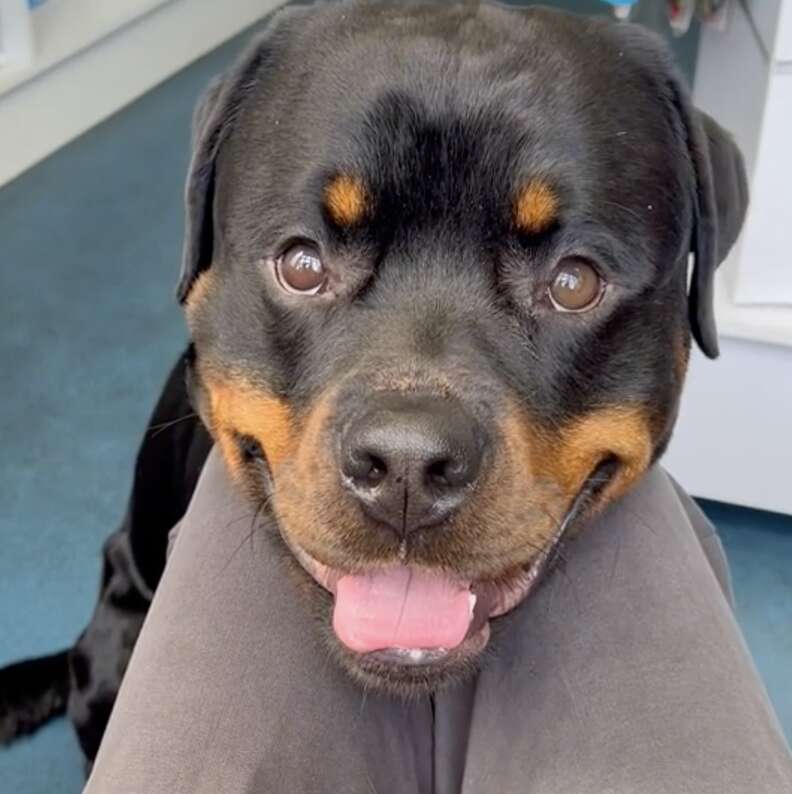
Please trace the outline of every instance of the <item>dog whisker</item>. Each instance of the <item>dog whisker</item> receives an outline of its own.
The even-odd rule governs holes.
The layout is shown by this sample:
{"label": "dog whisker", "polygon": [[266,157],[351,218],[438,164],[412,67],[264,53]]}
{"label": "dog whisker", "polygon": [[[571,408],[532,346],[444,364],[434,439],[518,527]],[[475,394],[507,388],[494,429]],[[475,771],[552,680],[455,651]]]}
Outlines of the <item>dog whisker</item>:
{"label": "dog whisker", "polygon": [[[249,530],[235,548],[221,570],[221,573],[225,571],[231,563],[237,554],[246,543],[252,543],[255,532],[257,528],[256,522],[263,511],[269,502],[269,497],[264,497],[259,503],[253,513],[239,518],[232,521],[227,524],[228,529],[235,523],[250,518],[251,521]],[[253,553],[256,550],[252,548]]]}
{"label": "dog whisker", "polygon": [[228,567],[232,562],[237,554],[245,544],[249,542],[254,530],[249,531],[251,532],[247,532],[240,542],[236,546],[226,562],[221,569],[221,573],[224,573]]}
{"label": "dog whisker", "polygon": [[166,430],[182,422],[192,419],[197,419],[199,414],[193,412],[186,415],[170,421],[150,426],[148,429],[151,434],[149,438],[154,438],[156,437]]}
{"label": "dog whisker", "polygon": [[362,690],[361,702],[359,712],[359,717],[362,717],[364,711],[368,696],[369,686],[367,682],[363,682]]}
{"label": "dog whisker", "polygon": [[560,557],[558,563],[555,568],[561,575],[566,583],[570,586],[577,610],[579,615],[582,612],[581,607],[580,598],[576,583],[567,570],[566,570],[568,562],[565,558]]}

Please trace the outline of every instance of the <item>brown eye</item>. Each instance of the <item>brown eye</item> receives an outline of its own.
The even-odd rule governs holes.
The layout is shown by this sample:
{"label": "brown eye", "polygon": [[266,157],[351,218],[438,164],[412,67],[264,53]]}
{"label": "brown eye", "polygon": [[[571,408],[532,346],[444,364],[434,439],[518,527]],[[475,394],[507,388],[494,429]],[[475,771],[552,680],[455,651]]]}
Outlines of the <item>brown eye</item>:
{"label": "brown eye", "polygon": [[303,243],[292,245],[277,261],[276,268],[278,278],[282,286],[289,292],[306,295],[314,295],[320,293],[327,284],[327,275],[319,252],[316,247]]}
{"label": "brown eye", "polygon": [[605,283],[593,266],[583,259],[578,257],[567,257],[562,260],[556,269],[553,281],[548,290],[549,296],[554,307],[561,312],[582,312],[590,309],[598,304],[604,291]]}

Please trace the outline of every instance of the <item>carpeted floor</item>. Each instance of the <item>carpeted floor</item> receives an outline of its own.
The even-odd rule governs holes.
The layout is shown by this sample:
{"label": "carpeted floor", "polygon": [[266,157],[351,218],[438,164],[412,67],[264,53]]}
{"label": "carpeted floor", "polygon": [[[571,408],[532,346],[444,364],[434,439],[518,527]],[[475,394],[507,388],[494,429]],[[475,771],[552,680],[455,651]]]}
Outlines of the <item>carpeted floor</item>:
{"label": "carpeted floor", "polygon": [[[122,516],[135,447],[161,382],[186,333],[173,297],[181,240],[181,194],[188,153],[189,118],[196,97],[208,80],[225,66],[240,44],[235,40],[194,65],[0,191],[0,369],[3,385],[0,421],[0,664],[70,645],[90,615],[97,588],[100,544]],[[722,532],[733,565],[740,621],[790,737],[792,727],[792,519],[708,503],[707,510]],[[0,754],[0,794],[77,794],[82,782],[81,758],[68,725],[62,720]]]}

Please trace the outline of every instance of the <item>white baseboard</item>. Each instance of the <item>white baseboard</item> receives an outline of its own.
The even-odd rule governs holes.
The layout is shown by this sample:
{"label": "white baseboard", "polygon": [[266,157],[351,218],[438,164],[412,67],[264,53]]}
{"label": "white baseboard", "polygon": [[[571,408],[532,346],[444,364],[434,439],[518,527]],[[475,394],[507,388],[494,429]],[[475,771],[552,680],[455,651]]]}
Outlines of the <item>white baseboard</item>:
{"label": "white baseboard", "polygon": [[281,3],[277,0],[235,0],[226,3],[215,0],[170,0],[166,3],[144,0],[135,4],[144,13],[71,56],[57,62],[42,73],[30,76],[0,95],[0,185],[9,181],[42,159],[123,107],[188,64],[256,22]]}

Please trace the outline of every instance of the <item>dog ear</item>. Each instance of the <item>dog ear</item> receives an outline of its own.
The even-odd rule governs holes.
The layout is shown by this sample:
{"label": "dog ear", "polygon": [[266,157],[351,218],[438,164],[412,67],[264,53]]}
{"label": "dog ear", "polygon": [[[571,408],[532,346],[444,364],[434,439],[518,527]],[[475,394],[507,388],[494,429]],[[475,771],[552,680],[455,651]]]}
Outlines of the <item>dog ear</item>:
{"label": "dog ear", "polygon": [[214,163],[219,141],[221,124],[217,124],[214,119],[224,85],[224,78],[215,78],[199,101],[193,115],[192,134],[192,154],[185,193],[185,235],[183,246],[181,270],[176,295],[181,303],[185,301],[197,276],[211,264],[213,244],[213,229],[212,208],[214,193]]}
{"label": "dog ear", "polygon": [[717,267],[723,262],[737,238],[742,227],[748,204],[748,188],[743,158],[732,137],[709,116],[693,107],[688,89],[676,65],[668,45],[658,36],[639,25],[609,22],[606,30],[616,35],[620,48],[633,54],[635,66],[648,72],[674,116],[688,151],[695,177],[694,200],[694,221],[690,250],[694,258],[694,266],[689,288],[689,321],[692,333],[701,350],[710,358],[716,358],[719,352],[714,313],[714,278]]}
{"label": "dog ear", "polygon": [[272,45],[275,32],[281,30],[283,20],[295,16],[298,10],[293,8],[276,13],[262,34],[256,38],[228,73],[215,79],[199,101],[193,116],[192,135],[192,156],[188,171],[185,200],[185,234],[181,270],[176,295],[183,304],[199,274],[210,267],[213,258],[214,238],[214,224],[215,172],[218,153],[231,131],[238,111],[246,96],[257,83],[272,58]]}
{"label": "dog ear", "polygon": [[741,231],[748,204],[748,186],[743,158],[731,135],[706,114],[688,106],[686,101],[681,108],[696,178],[695,226],[691,246],[694,257],[694,266],[689,288],[689,316],[692,333],[701,350],[710,358],[717,358],[719,351],[714,312],[714,278],[716,268],[724,261]]}

